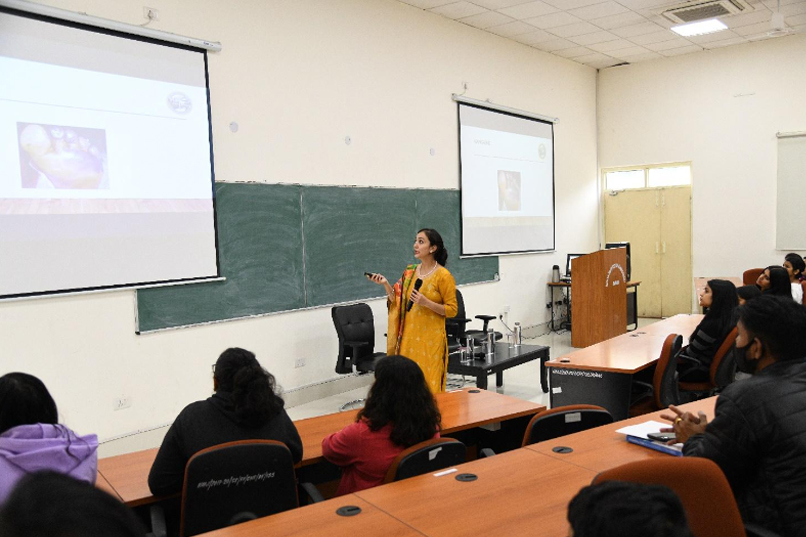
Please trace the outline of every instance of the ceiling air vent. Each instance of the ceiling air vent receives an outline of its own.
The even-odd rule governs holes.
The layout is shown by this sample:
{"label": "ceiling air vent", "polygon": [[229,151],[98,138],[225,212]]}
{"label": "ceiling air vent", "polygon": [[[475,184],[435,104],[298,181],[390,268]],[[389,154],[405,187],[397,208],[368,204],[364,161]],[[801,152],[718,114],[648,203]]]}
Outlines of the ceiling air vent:
{"label": "ceiling air vent", "polygon": [[754,9],[744,0],[699,0],[697,1],[691,1],[676,5],[664,10],[662,14],[664,17],[676,24],[681,24],[749,12]]}

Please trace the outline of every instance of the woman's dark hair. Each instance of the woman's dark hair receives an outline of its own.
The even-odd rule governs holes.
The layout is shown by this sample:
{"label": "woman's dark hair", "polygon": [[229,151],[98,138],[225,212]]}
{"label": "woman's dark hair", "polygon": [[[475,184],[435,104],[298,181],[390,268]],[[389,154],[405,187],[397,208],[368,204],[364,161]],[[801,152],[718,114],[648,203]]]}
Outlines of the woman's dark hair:
{"label": "woman's dark hair", "polygon": [[761,295],[761,290],[754,284],[742,286],[737,288],[737,293],[738,297],[746,301],[750,300],[757,297]]}
{"label": "woman's dark hair", "polygon": [[[707,281],[708,285],[712,292],[712,303],[707,312],[704,320],[715,321],[725,334],[726,332],[735,325],[734,313],[735,309],[738,305],[738,296],[736,287],[732,282],[725,280],[714,279]],[[691,339],[695,339],[693,333]]]}
{"label": "woman's dark hair", "polygon": [[53,537],[145,537],[145,531],[137,516],[120,501],[92,485],[55,472],[39,472],[28,475],[20,480],[0,510],[0,534],[4,537],[27,537],[37,535]]}
{"label": "woman's dark hair", "polygon": [[617,481],[607,481],[602,483],[582,488],[579,492],[569,503],[567,517],[572,528],[574,537],[692,537],[687,521],[685,511],[679,497],[666,486]]}
{"label": "woman's dark hair", "polygon": [[276,382],[275,377],[262,368],[252,352],[239,348],[229,348],[222,353],[215,364],[214,376],[217,381],[219,391],[229,393],[232,398],[235,414],[241,424],[249,428],[256,428],[261,426],[280,412],[284,406],[284,401],[276,393]]}
{"label": "woman's dark hair", "polygon": [[766,268],[769,272],[770,287],[763,292],[764,295],[769,295],[787,297],[792,298],[792,290],[788,273],[782,266],[773,265]]}
{"label": "woman's dark hair", "polygon": [[0,377],[0,434],[15,426],[39,423],[54,424],[58,423],[58,414],[55,402],[42,381],[36,377],[25,373],[13,372]]}
{"label": "woman's dark hair", "polygon": [[390,355],[378,361],[375,371],[375,380],[368,394],[364,408],[358,413],[357,420],[366,419],[371,430],[377,431],[391,422],[393,428],[390,438],[392,442],[400,446],[407,447],[432,438],[441,428],[441,416],[433,396],[428,387],[420,367],[410,359],[397,355]]}
{"label": "woman's dark hair", "polygon": [[782,297],[765,295],[744,304],[737,309],[737,315],[743,326],[752,336],[757,337],[770,354],[780,361],[787,360],[803,360],[806,356],[806,307],[795,302],[791,297]]}
{"label": "woman's dark hair", "polygon": [[448,254],[441,236],[437,231],[431,228],[423,228],[418,231],[418,233],[424,233],[428,239],[430,244],[436,246],[437,248],[433,255],[435,260],[444,267],[447,262]]}
{"label": "woman's dark hair", "polygon": [[800,271],[799,276],[804,276],[804,273],[806,273],[806,261],[798,254],[794,253],[790,253],[785,256],[785,261],[789,262],[793,268],[793,270],[797,270]]}

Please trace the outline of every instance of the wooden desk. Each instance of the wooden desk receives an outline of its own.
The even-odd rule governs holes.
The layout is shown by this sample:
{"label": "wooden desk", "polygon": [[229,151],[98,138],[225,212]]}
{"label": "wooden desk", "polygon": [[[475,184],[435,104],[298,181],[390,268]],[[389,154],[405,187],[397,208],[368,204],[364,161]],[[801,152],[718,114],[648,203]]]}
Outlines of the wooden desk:
{"label": "wooden desk", "polygon": [[122,499],[117,493],[108,481],[98,472],[96,476],[96,480],[95,484],[96,488],[100,489],[116,498],[122,502]]}
{"label": "wooden desk", "polygon": [[[633,293],[627,292],[627,325],[634,325],[637,329],[637,297],[638,287],[642,281],[629,281],[626,286],[628,291],[632,289]],[[555,332],[565,324],[570,330],[571,305],[571,297],[566,296],[566,300],[568,305],[568,318],[561,322],[559,327],[555,326],[555,305],[554,294],[552,291],[550,305],[552,322],[551,329]],[[571,281],[561,281],[559,282],[548,282],[547,285],[550,290],[556,289],[560,289],[567,295],[571,288]]]}
{"label": "wooden desk", "polygon": [[[230,527],[205,534],[205,537],[286,537],[306,535],[314,536],[343,537],[371,536],[382,535],[386,537],[422,537],[422,534],[353,494],[323,502]],[[357,515],[345,517],[336,514],[337,509],[347,505],[360,507],[362,512]]]}
{"label": "wooden desk", "polygon": [[[522,418],[526,419],[538,412],[544,410],[546,406],[489,391],[466,388],[436,395],[436,399],[443,418],[443,435],[449,435],[470,429]],[[104,478],[123,501],[131,507],[152,503],[161,499],[152,496],[147,483],[148,474],[156,456],[158,448],[131,453],[98,460],[99,477]],[[356,420],[357,409],[298,421],[294,422],[303,443],[303,460],[296,466],[299,468],[323,462],[321,443],[324,438]]]}
{"label": "wooden desk", "polygon": [[[532,450],[519,449],[457,466],[458,472],[436,477],[432,473],[356,493],[361,498],[427,536],[504,535],[508,537],[525,536],[561,536],[567,534],[568,526],[566,519],[567,505],[580,488],[590,484],[596,473]],[[463,482],[455,480],[456,475],[466,472],[478,475],[477,481]]]}
{"label": "wooden desk", "polygon": [[[642,423],[652,420],[666,423],[660,418],[660,414],[669,412],[665,410],[637,417],[551,440],[530,445],[526,448],[598,473],[629,462],[671,456],[654,450],[628,443],[624,435],[615,432],[623,427]],[[686,404],[679,407],[695,414],[701,410],[708,416],[709,420],[713,418],[716,396]],[[560,446],[573,448],[572,453],[556,453],[551,450]]]}
{"label": "wooden desk", "polygon": [[643,328],[555,358],[546,363],[550,378],[552,407],[583,403],[600,405],[608,410],[617,421],[628,417],[628,413],[631,384],[633,375],[652,366],[658,359],[666,337],[671,333],[677,333],[683,336],[683,345],[687,344],[688,337],[702,318],[698,315],[676,315]]}

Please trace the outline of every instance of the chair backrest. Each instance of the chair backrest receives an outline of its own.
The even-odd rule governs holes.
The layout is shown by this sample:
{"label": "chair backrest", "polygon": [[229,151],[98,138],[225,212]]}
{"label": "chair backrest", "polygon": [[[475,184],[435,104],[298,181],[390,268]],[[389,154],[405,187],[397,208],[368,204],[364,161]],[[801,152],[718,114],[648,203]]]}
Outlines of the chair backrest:
{"label": "chair backrest", "polygon": [[466,309],[462,293],[457,288],[456,292],[457,306],[457,314],[451,318],[446,318],[446,334],[449,344],[454,343],[461,343],[465,335],[465,329],[467,322],[463,320],[466,318]]}
{"label": "chair backrest", "polygon": [[603,472],[594,478],[594,483],[614,480],[667,486],[677,494],[686,512],[690,528],[696,537],[745,537],[746,534],[739,510],[728,482],[721,470],[714,462],[708,459],[695,457],[661,457],[629,463]]}
{"label": "chair backrest", "polygon": [[653,386],[655,405],[657,409],[664,409],[673,404],[675,405],[679,404],[679,397],[678,384],[676,376],[677,356],[681,350],[682,346],[682,336],[675,334],[669,334],[664,342],[656,367],[653,379]]}
{"label": "chair backrest", "polygon": [[248,440],[221,444],[200,451],[190,458],[186,466],[182,498],[180,536],[185,537],[210,531],[240,522],[273,514],[297,507],[298,503],[295,475],[291,453],[283,443],[269,440]]}
{"label": "chair backrest", "polygon": [[[344,306],[334,306],[331,311],[332,317],[339,341],[339,353],[336,366],[336,372],[342,374],[348,374],[353,372],[353,366],[364,360],[371,360],[374,352],[375,338],[374,316],[369,305],[365,303],[358,303]],[[345,344],[349,342],[357,343],[364,342],[365,346],[357,347]]]}
{"label": "chair backrest", "polygon": [[523,446],[559,437],[611,423],[613,419],[610,413],[605,409],[595,405],[579,404],[558,407],[538,413],[530,421],[526,428],[523,440]]}
{"label": "chair backrest", "polygon": [[435,438],[414,445],[400,453],[393,461],[385,476],[384,483],[400,480],[435,471],[466,462],[466,446],[460,441],[450,438]]}
{"label": "chair backrest", "polygon": [[753,268],[744,271],[742,281],[743,279],[743,285],[750,285],[755,284],[758,278],[764,270],[764,268]]}
{"label": "chair backrest", "polygon": [[725,338],[715,354],[711,364],[709,377],[712,385],[716,388],[722,388],[733,382],[735,375],[735,362],[733,352],[735,341],[738,335],[738,330],[735,326]]}

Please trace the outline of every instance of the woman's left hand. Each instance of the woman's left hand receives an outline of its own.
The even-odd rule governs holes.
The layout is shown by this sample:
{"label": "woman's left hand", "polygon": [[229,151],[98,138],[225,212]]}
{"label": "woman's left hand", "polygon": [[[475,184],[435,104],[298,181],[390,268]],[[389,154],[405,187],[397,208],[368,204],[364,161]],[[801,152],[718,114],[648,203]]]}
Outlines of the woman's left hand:
{"label": "woman's left hand", "polygon": [[411,293],[411,301],[416,304],[428,307],[428,305],[431,301],[422,294],[417,290],[413,289]]}

